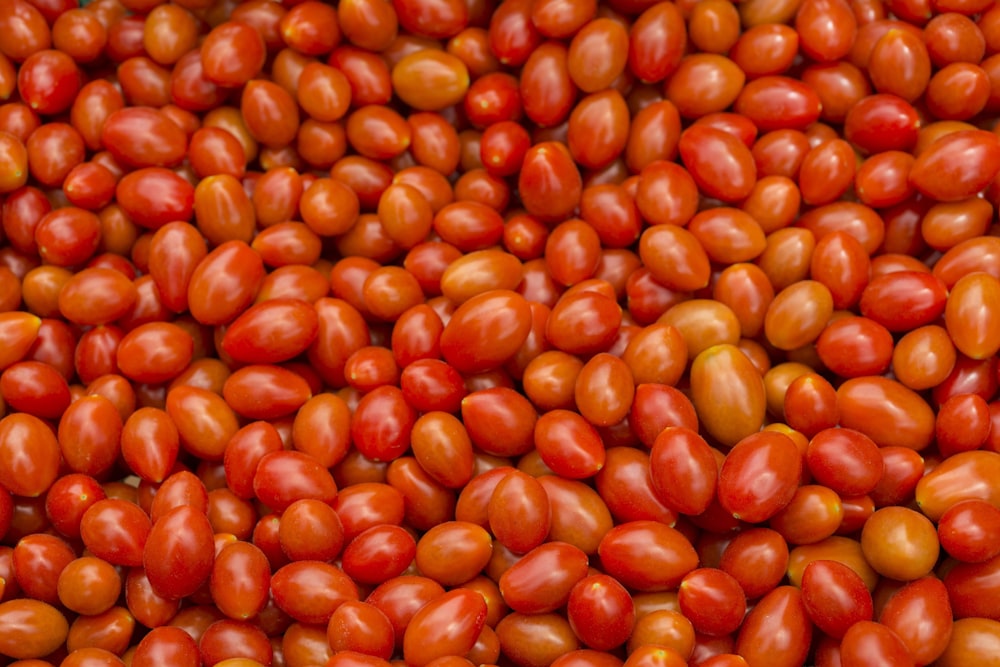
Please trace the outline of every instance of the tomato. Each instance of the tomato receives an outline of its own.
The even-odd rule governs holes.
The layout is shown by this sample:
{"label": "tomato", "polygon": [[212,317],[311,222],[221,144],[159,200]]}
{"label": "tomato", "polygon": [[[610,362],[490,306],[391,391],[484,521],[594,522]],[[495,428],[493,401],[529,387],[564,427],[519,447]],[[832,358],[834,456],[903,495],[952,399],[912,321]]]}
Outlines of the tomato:
{"label": "tomato", "polygon": [[748,358],[735,345],[721,344],[702,351],[692,362],[691,373],[692,402],[707,431],[724,445],[733,445],[744,437],[759,430],[764,418],[765,406],[764,385],[759,373]]}
{"label": "tomato", "polygon": [[887,665],[905,663],[912,663],[913,659],[907,647],[896,633],[884,625],[870,621],[859,621],[848,630],[841,642],[841,661],[847,665],[875,663]]}
{"label": "tomato", "polygon": [[635,617],[634,604],[628,591],[615,578],[602,574],[595,574],[583,578],[574,585],[570,592],[567,604],[567,615],[571,628],[583,643],[596,650],[608,650],[625,643],[632,631]]}
{"label": "tomato", "polygon": [[804,663],[808,650],[812,627],[800,590],[790,586],[779,586],[762,598],[749,613],[737,636],[735,650],[751,664],[764,657],[775,665],[792,665]]}
{"label": "tomato", "polygon": [[0,617],[8,629],[0,646],[0,652],[15,659],[25,659],[41,658],[55,651],[65,640],[69,630],[69,626],[64,616],[54,607],[41,601],[28,599],[17,599],[0,603]]}
{"label": "tomato", "polygon": [[916,487],[916,499],[921,511],[932,520],[938,520],[951,507],[962,500],[977,499],[984,500],[996,506],[1000,506],[1000,500],[994,497],[993,491],[990,485],[982,483],[1000,461],[1000,456],[993,452],[976,450],[971,452],[960,452],[948,458],[920,479]]}
{"label": "tomato", "polygon": [[486,521],[490,530],[499,542],[515,553],[527,553],[539,546],[548,536],[551,526],[551,520],[548,497],[543,486],[534,478],[519,471],[511,471],[499,480],[489,497],[486,509]]}
{"label": "tomato", "polygon": [[945,650],[938,659],[938,663],[944,667],[950,667],[961,664],[962,660],[973,659],[988,655],[991,648],[997,641],[997,633],[1000,628],[997,621],[980,618],[967,618],[955,621],[949,641]]}
{"label": "tomato", "polygon": [[[697,566],[698,558],[694,549],[682,534],[668,526],[649,521],[635,521],[622,524],[609,530],[600,542],[599,554],[605,569],[619,581],[631,588],[644,591],[668,590],[678,585],[685,575]],[[638,549],[646,555],[637,559]]]}
{"label": "tomato", "polygon": [[718,470],[715,456],[706,441],[692,430],[681,426],[669,426],[661,431],[653,443],[649,461],[649,475],[653,489],[659,499],[669,507],[680,513],[695,515],[705,512],[715,495]]}
{"label": "tomato", "polygon": [[921,451],[930,444],[934,433],[934,413],[921,396],[896,381],[880,377],[860,377],[847,380],[836,390],[841,425],[857,430],[868,436],[880,446],[902,446]]}
{"label": "tomato", "polygon": [[59,458],[59,445],[54,434],[47,424],[40,419],[29,414],[22,413],[9,415],[0,420],[0,432],[3,444],[0,448],[0,481],[6,489],[19,495],[37,497],[48,489],[58,476]]}
{"label": "tomato", "polygon": [[928,664],[938,659],[946,649],[953,632],[954,623],[947,588],[937,578],[926,577],[908,583],[892,595],[883,607],[878,621],[897,634],[917,662]]}
{"label": "tomato", "polygon": [[725,636],[736,630],[743,621],[746,610],[745,593],[737,580],[723,570],[714,568],[699,568],[686,575],[679,586],[678,603],[681,610],[697,631],[705,635],[716,636]]}
{"label": "tomato", "polygon": [[[455,589],[438,597],[419,609],[408,624],[403,637],[403,651],[409,664],[424,665],[439,657],[449,655],[464,655],[472,648],[485,623],[487,609],[485,599],[477,592],[466,589]],[[446,618],[451,622],[442,623]]]}
{"label": "tomato", "polygon": [[251,543],[237,541],[224,547],[213,560],[209,581],[211,595],[214,602],[221,612],[232,619],[241,620],[251,618],[263,610],[268,600],[271,569],[262,551]]}
{"label": "tomato", "polygon": [[735,137],[721,130],[701,125],[694,126],[683,132],[678,145],[681,157],[700,189],[710,196],[726,201],[737,201],[745,198],[752,189],[757,177],[757,171],[750,150]]}
{"label": "tomato", "polygon": [[207,580],[212,571],[214,553],[211,546],[212,530],[207,518],[203,513],[189,506],[181,506],[171,510],[155,523],[146,541],[143,556],[144,569],[153,591],[162,596],[172,598],[184,597],[194,592]]}
{"label": "tomato", "polygon": [[[917,157],[909,176],[911,182],[924,194],[940,201],[956,201],[974,195],[989,183],[1000,169],[1000,142],[995,135],[972,130],[966,130],[953,133],[939,138]],[[936,186],[929,181],[930,169],[939,174],[946,174],[947,182],[935,181]],[[964,156],[960,161],[954,158],[959,152]]]}

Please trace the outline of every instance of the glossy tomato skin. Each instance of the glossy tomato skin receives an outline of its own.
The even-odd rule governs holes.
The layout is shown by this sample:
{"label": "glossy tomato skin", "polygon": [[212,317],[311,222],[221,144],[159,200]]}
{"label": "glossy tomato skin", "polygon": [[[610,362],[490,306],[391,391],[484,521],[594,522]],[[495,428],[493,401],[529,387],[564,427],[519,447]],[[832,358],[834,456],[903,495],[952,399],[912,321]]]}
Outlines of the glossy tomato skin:
{"label": "glossy tomato skin", "polygon": [[803,663],[808,652],[811,636],[812,626],[799,589],[789,586],[780,586],[763,597],[748,615],[737,636],[735,647],[736,652],[752,664],[758,660],[765,659],[776,665],[794,665]]}
{"label": "glossy tomato skin", "polygon": [[719,344],[703,351],[693,360],[691,368],[692,401],[706,430],[724,445],[733,445],[746,436],[759,430],[762,424],[766,407],[763,382],[759,372],[738,347],[728,344]]}
{"label": "glossy tomato skin", "polygon": [[516,293],[505,290],[494,290],[479,295],[468,300],[457,309],[441,334],[442,354],[449,363],[461,372],[478,372],[496,368],[513,355],[528,336],[530,329],[530,310],[525,299]]}
{"label": "glossy tomato skin", "polygon": [[[764,431],[742,439],[730,450],[719,472],[718,497],[723,507],[737,518],[754,523],[768,519],[790,502],[801,478],[802,458],[799,449],[791,439],[781,433]],[[758,484],[765,469],[773,476],[768,485]]]}
{"label": "glossy tomato skin", "polygon": [[[910,180],[917,189],[929,196],[940,201],[956,201],[975,194],[988,184],[1000,169],[1000,142],[995,135],[982,134],[973,130],[965,130],[942,137],[919,156],[910,173]],[[931,170],[937,175],[933,184],[929,181]],[[955,159],[958,153],[963,155],[963,159]]]}
{"label": "glossy tomato skin", "polygon": [[203,512],[189,506],[181,506],[173,509],[159,519],[151,530],[143,551],[143,561],[146,574],[154,591],[167,598],[180,598],[191,594],[207,580],[212,571],[214,548],[211,544],[212,528]]}
{"label": "glossy tomato skin", "polygon": [[486,602],[480,593],[466,589],[454,589],[430,602],[419,610],[409,622],[403,635],[403,651],[409,664],[424,665],[443,655],[463,655],[471,649],[485,624],[487,609]]}

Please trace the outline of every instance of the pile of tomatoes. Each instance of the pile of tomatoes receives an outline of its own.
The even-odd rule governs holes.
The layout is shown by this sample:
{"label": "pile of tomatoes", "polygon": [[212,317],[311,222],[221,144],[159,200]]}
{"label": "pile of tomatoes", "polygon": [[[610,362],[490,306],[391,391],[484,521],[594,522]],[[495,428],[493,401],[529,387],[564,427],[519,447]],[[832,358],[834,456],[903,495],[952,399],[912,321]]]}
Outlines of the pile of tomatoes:
{"label": "pile of tomatoes", "polygon": [[0,665],[12,667],[605,667],[984,666],[1000,664],[1000,233],[1000,3],[988,0],[132,0],[0,0]]}

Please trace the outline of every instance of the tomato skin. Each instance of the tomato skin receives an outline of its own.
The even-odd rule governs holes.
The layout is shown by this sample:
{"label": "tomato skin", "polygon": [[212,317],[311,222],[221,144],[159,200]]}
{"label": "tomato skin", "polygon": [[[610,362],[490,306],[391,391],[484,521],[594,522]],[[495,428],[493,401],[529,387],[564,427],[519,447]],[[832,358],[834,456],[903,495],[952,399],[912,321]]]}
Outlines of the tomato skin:
{"label": "tomato skin", "polygon": [[1000,521],[1000,509],[983,500],[969,499],[954,504],[938,519],[938,533],[942,548],[958,560],[965,562],[982,562],[1000,554],[996,546],[984,539]]}
{"label": "tomato skin", "polygon": [[866,376],[847,380],[836,390],[841,425],[862,432],[873,440],[881,447],[890,446],[903,446],[919,451],[930,445],[934,435],[934,413],[921,396],[896,381],[877,376]]}
{"label": "tomato skin", "polygon": [[748,614],[737,636],[734,650],[752,665],[764,660],[770,665],[799,665],[804,663],[809,649],[812,631],[812,626],[799,589],[791,586],[780,586],[763,597]]}
{"label": "tomato skin", "polygon": [[964,130],[941,137],[917,157],[909,176],[910,182],[922,193],[939,201],[957,201],[974,195],[984,188],[1000,170],[1000,140],[995,135],[976,130]]}
{"label": "tomato skin", "polygon": [[213,531],[204,513],[190,506],[179,506],[162,515],[153,526],[146,541],[143,553],[143,565],[153,590],[159,595],[170,598],[182,598],[192,594],[209,578],[214,560]]}
{"label": "tomato skin", "polygon": [[597,552],[602,540],[612,527],[613,521],[609,510],[601,497],[589,486],[581,481],[565,479],[554,475],[545,475],[538,478],[549,500],[551,522],[548,540],[568,542],[588,554]]}
{"label": "tomato skin", "polygon": [[265,454],[260,460],[253,477],[253,489],[257,498],[276,511],[281,511],[297,500],[304,498],[314,498],[331,504],[337,496],[337,487],[330,472],[311,456],[296,451],[278,451]]}
{"label": "tomato skin", "polygon": [[762,133],[782,129],[790,129],[803,130],[819,119],[822,106],[818,96],[806,83],[782,76],[763,76],[747,83],[743,88],[735,102],[734,109],[736,113],[749,118]]}
{"label": "tomato skin", "polygon": [[[629,588],[642,591],[656,591],[669,590],[678,585],[685,575],[698,565],[698,557],[690,543],[680,532],[668,526],[650,521],[634,521],[621,524],[609,530],[601,541],[598,551],[603,565],[607,572]],[[640,551],[646,554],[642,559],[634,558]]]}
{"label": "tomato skin", "polygon": [[413,615],[403,635],[403,653],[408,664],[422,667],[436,658],[447,655],[464,655],[471,649],[485,624],[487,612],[486,600],[478,592],[459,588],[448,592],[429,602]]}
{"label": "tomato skin", "polygon": [[952,635],[954,622],[952,616],[952,609],[945,584],[935,577],[926,577],[909,583],[892,595],[882,608],[878,621],[896,633],[909,650],[917,664],[930,664],[945,652]]}
{"label": "tomato skin", "polygon": [[178,165],[184,158],[187,151],[187,137],[177,125],[159,110],[149,107],[129,107],[111,113],[105,122],[101,134],[101,142],[122,165],[133,167],[172,167]]}
{"label": "tomato skin", "polygon": [[276,419],[294,414],[311,396],[311,390],[306,380],[295,372],[279,366],[256,364],[251,364],[236,371],[227,378],[223,387],[223,397],[236,413],[249,419]]}
{"label": "tomato skin", "polygon": [[6,416],[0,421],[0,484],[11,493],[31,497],[38,497],[43,493],[55,482],[58,475],[60,451],[59,444],[51,428],[39,418],[26,413],[17,413]]}
{"label": "tomato skin", "polygon": [[1000,622],[988,619],[978,618],[957,619],[954,623],[949,644],[936,663],[942,667],[957,667],[967,660],[978,660],[988,656],[995,655],[994,649],[1000,642]]}
{"label": "tomato skin", "polygon": [[715,456],[707,442],[693,430],[682,426],[668,426],[662,430],[653,443],[649,461],[649,474],[653,489],[659,499],[672,509],[683,514],[698,515],[705,511],[715,496],[718,470]]}
{"label": "tomato skin", "polygon": [[114,565],[134,567],[141,565],[144,547],[151,529],[150,518],[136,505],[127,501],[111,498],[106,498],[95,503],[83,514],[80,527],[81,537],[87,549],[97,556]]}
{"label": "tomato skin", "polygon": [[759,430],[763,422],[766,406],[763,380],[751,361],[735,345],[721,344],[708,348],[697,355],[691,365],[691,387],[692,401],[706,430],[723,445],[734,445],[744,437]]}
{"label": "tomato skin", "polygon": [[123,375],[134,381],[152,383],[160,383],[169,381],[181,373],[191,361],[194,350],[194,342],[189,333],[177,325],[167,322],[151,322],[139,326],[127,333],[120,342],[116,354],[118,366]]}
{"label": "tomato skin", "polygon": [[[747,436],[736,443],[727,455],[719,472],[718,497],[722,507],[739,519],[753,523],[757,523],[771,517],[790,502],[798,486],[802,469],[802,457],[798,448],[790,438],[778,432],[763,431]],[[762,483],[765,474],[769,478],[767,484]]]}
{"label": "tomato skin", "polygon": [[945,309],[945,324],[949,334],[957,349],[963,354],[974,359],[984,359],[992,356],[1000,346],[996,323],[992,321],[996,309],[992,304],[1000,302],[1000,281],[988,273],[973,273],[960,278],[951,289]]}
{"label": "tomato skin", "polygon": [[709,196],[728,202],[740,201],[749,195],[757,179],[757,170],[750,150],[737,138],[721,130],[703,125],[694,125],[681,134],[678,146],[681,158],[698,185],[700,190]]}
{"label": "tomato skin", "polygon": [[946,285],[934,275],[911,271],[902,271],[875,277],[864,289],[859,303],[862,314],[894,332],[905,331],[933,323],[945,310],[947,301]]}
{"label": "tomato skin", "polygon": [[588,569],[588,556],[573,545],[560,542],[549,542],[538,546],[526,553],[520,560],[505,571],[498,582],[505,601],[514,611],[527,614],[544,613],[555,611],[566,603],[574,586],[586,576]]}
{"label": "tomato skin", "polygon": [[826,634],[836,639],[841,639],[850,626],[859,621],[871,621],[873,616],[873,604],[871,595],[860,576],[844,564],[829,560],[816,560],[808,564],[803,572],[801,587],[803,602],[811,620]]}
{"label": "tomato skin", "polygon": [[536,479],[520,471],[512,470],[503,476],[496,485],[490,495],[486,508],[487,526],[498,541],[507,548],[516,553],[528,553],[544,542],[548,536],[551,526],[551,519],[548,498],[544,488]]}
{"label": "tomato skin", "polygon": [[70,629],[64,616],[54,607],[44,602],[28,599],[17,599],[0,603],[0,618],[7,630],[0,642],[0,652],[13,658],[25,660],[47,656],[63,644]]}
{"label": "tomato skin", "polygon": [[400,389],[392,386],[384,386],[373,390],[364,396],[358,404],[351,422],[351,431],[354,444],[363,455],[375,460],[390,461],[400,456],[409,448],[411,432],[417,418],[416,413],[406,402]]}
{"label": "tomato skin", "polygon": [[524,205],[528,212],[543,219],[563,219],[569,216],[579,204],[582,193],[582,178],[566,146],[558,142],[541,142],[532,146],[526,153],[518,179],[518,189]]}
{"label": "tomato skin", "polygon": [[354,582],[336,566],[322,561],[305,560],[292,562],[276,570],[271,578],[271,594],[280,609],[299,622],[315,624],[326,624],[337,607],[345,601],[358,599],[358,591]]}
{"label": "tomato skin", "polygon": [[210,591],[214,603],[223,614],[236,620],[245,620],[253,617],[262,611],[268,602],[271,573],[270,566],[263,552],[251,543],[237,541],[224,547],[214,559],[209,580]]}
{"label": "tomato skin", "polygon": [[441,351],[446,361],[461,372],[472,373],[495,369],[511,357],[523,343],[530,331],[531,316],[527,301],[521,296],[508,290],[492,290],[473,297],[457,308],[441,334]]}
{"label": "tomato skin", "polygon": [[969,452],[961,452],[948,457],[920,479],[916,486],[916,502],[922,513],[933,521],[937,521],[951,507],[962,500],[982,499],[1000,508],[1000,500],[997,496],[995,485],[987,482],[1000,468],[1000,454],[989,451],[978,450]]}
{"label": "tomato skin", "polygon": [[841,642],[841,659],[843,664],[849,667],[854,665],[871,664],[889,665],[898,664],[913,664],[913,658],[906,646],[897,634],[884,625],[870,621],[860,621],[850,628]]}
{"label": "tomato skin", "polygon": [[614,578],[604,574],[593,574],[578,581],[571,590],[567,604],[567,615],[571,628],[584,644],[595,650],[606,651],[625,643],[632,631],[635,620],[634,604],[628,591]]}
{"label": "tomato skin", "polygon": [[583,479],[594,475],[603,467],[605,456],[604,445],[597,430],[579,414],[566,410],[553,410],[541,416],[535,424],[534,436],[535,448],[547,466],[562,477],[573,479]]}
{"label": "tomato skin", "polygon": [[250,305],[264,276],[263,262],[258,254],[248,245],[241,241],[233,240],[221,244],[205,256],[192,273],[188,288],[188,303],[191,314],[202,324],[212,325],[223,324],[232,320]]}

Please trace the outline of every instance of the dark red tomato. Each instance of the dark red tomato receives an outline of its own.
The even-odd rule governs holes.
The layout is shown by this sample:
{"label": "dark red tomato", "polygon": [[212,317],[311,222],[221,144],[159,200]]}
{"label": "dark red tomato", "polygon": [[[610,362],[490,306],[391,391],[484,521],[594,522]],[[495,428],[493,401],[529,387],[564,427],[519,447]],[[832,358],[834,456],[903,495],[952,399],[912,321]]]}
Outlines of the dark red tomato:
{"label": "dark red tomato", "polygon": [[938,533],[941,546],[953,557],[964,562],[982,562],[992,558],[1000,553],[996,544],[991,542],[987,537],[996,525],[1000,524],[1000,510],[984,500],[976,499],[969,499],[957,503],[944,512],[938,521]]}
{"label": "dark red tomato", "polygon": [[58,419],[69,406],[71,398],[68,384],[52,365],[36,361],[23,361],[14,364],[4,370],[0,378],[0,395],[8,405],[22,412],[44,419]]}
{"label": "dark red tomato", "polygon": [[172,167],[178,165],[184,158],[187,148],[187,138],[183,130],[159,110],[147,107],[132,107],[113,112],[105,121],[101,134],[101,142],[121,164],[133,167]]}
{"label": "dark red tomato", "polygon": [[318,330],[318,320],[315,309],[309,304],[303,301],[279,298],[266,301],[247,309],[227,328],[221,343],[222,349],[235,360],[246,363],[277,363],[291,359],[304,352],[313,341]]}
{"label": "dark red tomato", "polygon": [[83,515],[80,527],[82,540],[89,551],[112,564],[133,567],[141,565],[144,547],[151,530],[151,521],[138,505],[123,500],[108,498],[94,503]]}
{"label": "dark red tomato", "polygon": [[373,460],[390,461],[403,454],[410,447],[410,437],[416,418],[416,413],[406,402],[401,390],[392,386],[382,386],[365,395],[358,404],[351,422],[351,430],[354,444],[362,454]]}
{"label": "dark red tomato", "polygon": [[898,635],[885,625],[869,621],[858,621],[846,632],[841,642],[840,650],[842,665],[878,665],[913,664],[913,656]]}
{"label": "dark red tomato", "polygon": [[720,560],[719,567],[737,579],[749,599],[756,599],[775,588],[784,576],[789,557],[788,545],[777,532],[769,528],[751,528],[740,533],[725,547]]}
{"label": "dark red tomato", "polygon": [[865,287],[861,295],[860,304],[861,313],[866,317],[894,332],[908,331],[934,322],[945,310],[947,293],[945,285],[941,280],[930,274],[913,271],[900,271],[876,277]]}
{"label": "dark red tomato", "polygon": [[817,353],[827,368],[843,377],[856,377],[866,375],[880,375],[888,368],[892,358],[893,344],[892,336],[887,328],[871,319],[863,317],[846,317],[831,323],[822,332],[816,342]]}
{"label": "dark red tomato", "polygon": [[194,211],[195,190],[189,182],[171,170],[158,167],[147,167],[127,174],[116,185],[116,198],[122,209],[134,223],[149,229],[158,229],[171,221],[186,221],[191,219]]}
{"label": "dark red tomato", "polygon": [[801,583],[802,599],[811,620],[824,632],[833,638],[840,639],[851,625],[859,621],[871,621],[873,614],[873,606],[872,597],[861,577],[848,566],[834,560],[817,560],[809,563],[804,570]]}
{"label": "dark red tomato", "polygon": [[[698,558],[694,548],[682,533],[666,525],[648,521],[635,521],[618,525],[607,532],[600,543],[599,554],[605,570],[625,585],[640,591],[653,591],[668,590],[678,585],[685,575],[697,566]],[[636,557],[640,553],[646,554],[641,558]]]}
{"label": "dark red tomato", "polygon": [[413,615],[403,635],[403,650],[408,663],[421,667],[440,657],[451,655],[463,655],[471,649],[485,624],[487,609],[485,600],[478,592],[459,588],[442,595],[429,602]]}
{"label": "dark red tomato", "polygon": [[143,565],[151,586],[156,593],[164,597],[173,598],[185,597],[198,590],[211,574],[214,560],[213,531],[208,519],[203,512],[190,506],[181,506],[173,509],[161,517],[153,526],[146,541],[143,553]]}
{"label": "dark red tomato", "polygon": [[256,496],[270,508],[279,511],[299,499],[314,498],[331,504],[337,496],[337,489],[331,474],[315,458],[292,450],[266,453],[259,461],[253,479],[253,487]]}
{"label": "dark red tomato", "polygon": [[219,246],[207,255],[196,267],[191,276],[188,288],[188,301],[191,314],[202,324],[221,324],[232,320],[252,302],[264,274],[263,263],[258,254],[242,241],[229,241]]}
{"label": "dark red tomato", "polygon": [[518,179],[518,190],[523,204],[528,212],[543,219],[565,219],[578,207],[582,193],[582,179],[569,151],[563,143],[549,141],[535,144],[526,153]]}
{"label": "dark red tomato", "polygon": [[1000,139],[995,134],[977,130],[965,130],[952,133],[940,138],[919,155],[910,172],[910,182],[922,193],[939,201],[956,201],[975,195],[990,183],[1000,170]]}
{"label": "dark red tomato", "polygon": [[659,499],[672,509],[683,514],[696,515],[705,511],[715,496],[718,467],[715,455],[705,440],[694,431],[685,427],[671,426],[662,430],[654,442],[650,454],[649,474],[653,489]]}
{"label": "dark red tomato", "polygon": [[471,298],[457,309],[441,334],[441,349],[446,361],[461,372],[478,372],[497,368],[514,354],[530,333],[531,318],[527,303],[519,294],[505,290],[492,290]]}
{"label": "dark red tomato", "polygon": [[122,419],[115,405],[108,399],[98,395],[91,395],[77,400],[70,405],[63,414],[59,424],[59,438],[63,456],[67,463],[74,471],[101,478],[116,462],[121,451],[120,444],[114,441],[120,438],[122,431]]}
{"label": "dark red tomato", "polygon": [[544,613],[556,610],[566,603],[575,584],[586,576],[588,563],[587,555],[571,545],[560,542],[549,542],[535,548],[504,572],[500,579],[499,585],[505,601],[514,610],[523,613]]}
{"label": "dark red tomato", "polygon": [[126,334],[122,339],[116,352],[118,367],[125,376],[137,382],[159,383],[171,380],[187,367],[192,358],[194,345],[193,340],[188,332],[174,324],[166,322],[154,322],[139,326]]}
{"label": "dark red tomato", "polygon": [[357,582],[369,585],[378,585],[400,575],[411,565],[416,554],[416,542],[411,534],[399,526],[385,524],[371,526],[352,539],[344,550],[341,558],[343,571]]}
{"label": "dark red tomato", "polygon": [[750,119],[760,131],[765,132],[781,129],[792,129],[803,130],[818,119],[822,106],[818,95],[806,84],[784,76],[764,76],[749,82],[744,86],[734,104],[734,112]]}
{"label": "dark red tomato", "polygon": [[294,414],[311,396],[311,389],[308,382],[300,375],[291,370],[279,366],[259,364],[251,364],[237,370],[227,378],[223,387],[223,396],[231,408],[241,416],[251,419],[277,419]]}
{"label": "dark red tomato", "polygon": [[953,629],[952,609],[946,586],[936,577],[927,577],[908,583],[893,594],[884,605],[877,620],[895,633],[908,649],[917,664],[930,664],[945,652]]}
{"label": "dark red tomato", "polygon": [[871,153],[878,153],[890,150],[908,151],[916,145],[918,131],[920,124],[917,112],[907,101],[895,95],[887,94],[877,94],[860,99],[847,113],[844,126],[845,138],[864,152]]}
{"label": "dark red tomato", "polygon": [[574,479],[582,479],[594,475],[603,467],[605,455],[604,445],[599,433],[588,421],[578,414],[567,410],[552,410],[539,417],[534,430],[534,438],[535,448],[544,463],[554,472],[563,477]]}
{"label": "dark red tomato", "polygon": [[761,598],[747,616],[737,636],[734,650],[752,665],[763,659],[770,664],[784,664],[788,665],[803,664],[808,653],[812,634],[812,626],[800,590],[792,586],[779,586]]}
{"label": "dark red tomato", "polygon": [[707,195],[728,202],[734,202],[747,198],[756,182],[757,172],[751,152],[737,137],[717,128],[695,125],[683,132],[679,142],[679,149],[681,157],[702,192]]}
{"label": "dark red tomato", "polygon": [[628,591],[616,579],[605,574],[593,574],[582,579],[571,588],[567,604],[567,617],[574,632],[584,644],[598,651],[608,651],[624,643],[631,634],[635,620],[634,604]]}
{"label": "dark red tomato", "polygon": [[276,605],[287,614],[299,622],[315,624],[326,624],[335,610],[344,602],[358,599],[358,590],[354,582],[340,569],[334,565],[321,561],[304,560],[290,563],[276,570],[270,580],[271,593]]}
{"label": "dark red tomato", "polygon": [[862,433],[848,428],[828,428],[819,432],[810,439],[805,460],[809,470],[816,481],[827,486],[843,496],[856,496],[866,494],[874,489],[883,473],[883,461],[874,442]]}
{"label": "dark red tomato", "polygon": [[[719,472],[718,497],[722,506],[737,518],[754,523],[762,521],[774,515],[790,501],[799,483],[802,467],[802,455],[793,441],[781,433],[764,431],[758,434],[753,434],[739,441],[727,455]],[[765,478],[769,481],[767,485],[761,484]]]}

